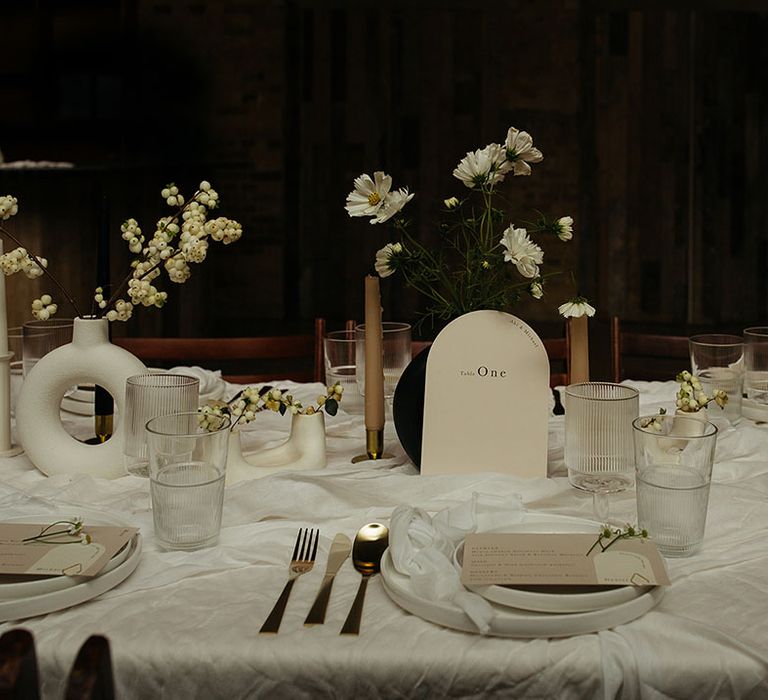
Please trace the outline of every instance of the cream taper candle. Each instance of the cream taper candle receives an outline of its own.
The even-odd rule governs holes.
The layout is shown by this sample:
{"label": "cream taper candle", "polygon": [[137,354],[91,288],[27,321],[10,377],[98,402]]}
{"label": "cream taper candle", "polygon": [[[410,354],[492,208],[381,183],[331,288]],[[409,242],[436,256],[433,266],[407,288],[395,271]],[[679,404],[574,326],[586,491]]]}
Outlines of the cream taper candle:
{"label": "cream taper candle", "polygon": [[570,377],[570,383],[574,384],[586,382],[590,381],[589,358],[588,321],[588,317],[584,314],[583,316],[569,319],[570,349],[569,369]]}
{"label": "cream taper candle", "polygon": [[365,426],[368,431],[383,431],[385,419],[383,360],[382,314],[379,281],[378,277],[368,275],[365,279]]}
{"label": "cream taper candle", "polygon": [[[0,273],[0,355],[8,353],[8,337],[7,314],[5,275]],[[4,253],[3,243],[0,239],[0,256]]]}
{"label": "cream taper candle", "polygon": [[[11,439],[10,416],[10,368],[11,354],[8,350],[8,335],[6,298],[5,275],[0,272],[0,452],[7,452],[12,449]],[[0,256],[4,253],[3,243],[0,239]]]}

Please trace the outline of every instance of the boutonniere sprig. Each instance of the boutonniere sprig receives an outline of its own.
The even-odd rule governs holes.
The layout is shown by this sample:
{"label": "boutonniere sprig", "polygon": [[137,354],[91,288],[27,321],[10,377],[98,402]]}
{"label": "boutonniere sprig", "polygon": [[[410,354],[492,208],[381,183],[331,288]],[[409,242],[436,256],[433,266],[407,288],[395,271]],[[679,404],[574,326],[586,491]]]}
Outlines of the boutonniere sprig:
{"label": "boutonniere sprig", "polygon": [[649,536],[647,529],[639,529],[628,524],[623,528],[614,528],[606,524],[602,528],[598,537],[584,556],[588,556],[598,545],[603,553],[619,540],[629,539],[634,538],[647,539]]}
{"label": "boutonniere sprig", "polygon": [[46,544],[89,544],[93,541],[91,535],[83,531],[83,523],[82,518],[76,518],[59,520],[41,528],[41,532],[37,535],[25,538],[21,542],[28,543],[36,542]]}

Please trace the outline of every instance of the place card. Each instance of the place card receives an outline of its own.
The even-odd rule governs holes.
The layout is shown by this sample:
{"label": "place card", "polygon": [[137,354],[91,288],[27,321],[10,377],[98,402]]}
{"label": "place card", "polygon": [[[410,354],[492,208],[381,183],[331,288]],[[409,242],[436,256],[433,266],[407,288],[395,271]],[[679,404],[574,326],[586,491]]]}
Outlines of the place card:
{"label": "place card", "polygon": [[93,577],[134,537],[139,529],[119,526],[82,526],[77,534],[68,535],[69,520],[56,524],[0,523],[0,574],[25,575],[60,575]]}
{"label": "place card", "polygon": [[569,534],[496,533],[467,535],[464,545],[461,580],[466,585],[629,585],[637,586],[670,585],[664,561],[654,544],[646,538],[622,538],[612,542],[604,538],[601,544],[597,543],[597,534]]}

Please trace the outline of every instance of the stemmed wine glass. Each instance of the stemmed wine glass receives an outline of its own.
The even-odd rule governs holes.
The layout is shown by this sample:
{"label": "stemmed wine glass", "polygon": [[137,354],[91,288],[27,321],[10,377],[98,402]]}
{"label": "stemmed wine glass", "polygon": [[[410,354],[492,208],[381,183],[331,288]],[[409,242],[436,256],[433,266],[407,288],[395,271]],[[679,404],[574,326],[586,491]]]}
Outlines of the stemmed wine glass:
{"label": "stemmed wine glass", "polygon": [[604,382],[588,382],[567,386],[565,392],[565,459],[570,483],[575,487],[593,493],[593,516],[601,522],[609,522],[610,494],[617,493],[632,487],[634,483],[634,448],[632,428],[632,421],[639,416],[639,393],[637,389],[623,385]]}

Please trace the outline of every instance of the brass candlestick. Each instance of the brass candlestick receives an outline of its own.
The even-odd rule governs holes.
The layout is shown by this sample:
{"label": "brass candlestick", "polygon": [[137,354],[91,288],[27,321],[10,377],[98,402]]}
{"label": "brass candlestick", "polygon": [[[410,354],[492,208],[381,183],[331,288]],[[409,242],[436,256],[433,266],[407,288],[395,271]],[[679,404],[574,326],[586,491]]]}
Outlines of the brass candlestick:
{"label": "brass candlestick", "polygon": [[394,456],[384,452],[384,433],[383,429],[379,430],[372,430],[366,429],[366,453],[352,458],[352,463],[358,463],[363,461],[372,460],[388,459]]}

